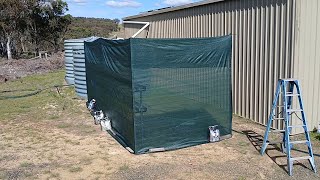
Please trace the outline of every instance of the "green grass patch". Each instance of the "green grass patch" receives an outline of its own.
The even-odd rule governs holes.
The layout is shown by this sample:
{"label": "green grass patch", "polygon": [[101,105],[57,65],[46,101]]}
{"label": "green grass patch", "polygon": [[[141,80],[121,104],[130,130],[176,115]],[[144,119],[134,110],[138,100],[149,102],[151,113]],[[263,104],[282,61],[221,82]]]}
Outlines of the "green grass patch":
{"label": "green grass patch", "polygon": [[320,134],[319,134],[315,132],[311,132],[310,135],[313,140],[317,140],[320,141]]}
{"label": "green grass patch", "polygon": [[1,106],[0,111],[1,117],[0,121],[6,121],[9,119],[17,118],[23,116],[27,116],[31,120],[38,121],[44,119],[58,119],[57,112],[67,113],[72,115],[72,113],[76,113],[78,109],[74,107],[78,106],[78,102],[73,100],[76,96],[73,87],[64,87],[60,88],[60,94],[54,86],[62,86],[64,83],[64,78],[65,72],[61,70],[59,71],[53,72],[45,74],[28,76],[21,79],[0,84],[0,102]]}

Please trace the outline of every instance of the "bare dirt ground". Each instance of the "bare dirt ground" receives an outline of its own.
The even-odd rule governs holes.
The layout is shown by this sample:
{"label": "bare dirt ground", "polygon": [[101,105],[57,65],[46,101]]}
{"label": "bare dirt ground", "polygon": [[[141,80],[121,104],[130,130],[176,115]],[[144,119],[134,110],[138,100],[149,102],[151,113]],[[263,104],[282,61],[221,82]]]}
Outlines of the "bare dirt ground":
{"label": "bare dirt ground", "polygon": [[49,72],[53,70],[61,69],[64,65],[64,54],[61,52],[59,52],[54,54],[47,59],[43,58],[33,59],[24,59],[12,60],[0,59],[0,83],[2,83],[11,80],[17,79],[33,74],[40,74]]}
{"label": "bare dirt ground", "polygon": [[[139,179],[217,179],[306,179],[320,179],[319,175],[312,172],[307,161],[295,162],[293,173],[293,177],[289,177],[286,170],[286,158],[277,147],[268,147],[267,154],[262,157],[259,153],[264,127],[247,120],[237,117],[233,117],[233,137],[224,141],[165,152],[140,155],[132,155],[107,133],[100,131],[100,127],[94,125],[92,119],[86,109],[84,100],[77,100],[71,88],[61,89],[60,95],[53,89],[34,95],[20,97],[5,93],[0,94],[1,113],[0,120],[0,179],[120,179],[134,180]],[[42,84],[53,84],[58,82],[62,83],[64,72],[58,72],[45,75],[23,78],[22,82],[14,81],[0,85],[0,90],[28,87],[36,81]],[[313,141],[316,163],[320,168],[320,141],[315,139]],[[297,146],[294,152],[306,155],[306,149],[301,146]],[[272,138],[279,138],[277,135]]]}
{"label": "bare dirt ground", "polygon": [[[159,153],[140,155],[135,155],[131,154],[120,145],[109,135],[100,131],[97,127],[93,126],[92,123],[87,116],[80,116],[75,119],[70,119],[56,120],[56,123],[79,123],[78,126],[82,126],[87,128],[73,128],[69,127],[61,128],[57,128],[53,125],[45,123],[31,123],[22,118],[20,121],[21,125],[14,123],[9,123],[1,127],[1,138],[5,141],[1,141],[1,153],[0,157],[2,177],[4,179],[133,179],[245,179],[319,179],[319,176],[314,174],[310,169],[308,163],[299,163],[294,166],[294,176],[290,178],[287,174],[285,169],[286,165],[286,160],[282,153],[275,149],[267,151],[269,155],[261,156],[256,148],[244,134],[235,132],[232,138],[218,143],[208,144],[172,151]],[[261,134],[263,128],[239,118],[234,118],[234,129],[240,132],[249,130]],[[319,153],[319,148],[314,148],[318,155],[316,160],[318,167],[320,162]]]}

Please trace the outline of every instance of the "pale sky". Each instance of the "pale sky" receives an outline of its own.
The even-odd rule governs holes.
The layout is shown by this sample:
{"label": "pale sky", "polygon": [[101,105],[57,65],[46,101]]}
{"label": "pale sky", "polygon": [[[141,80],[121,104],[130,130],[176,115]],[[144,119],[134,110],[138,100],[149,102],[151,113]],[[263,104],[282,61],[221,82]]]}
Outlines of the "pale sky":
{"label": "pale sky", "polygon": [[201,0],[156,0],[152,1],[148,0],[66,0],[69,6],[69,10],[66,14],[71,14],[72,16],[79,17],[88,17],[107,18],[112,19],[116,18],[121,19],[124,17],[139,14],[139,13],[155,9],[171,6],[176,6],[199,1]]}

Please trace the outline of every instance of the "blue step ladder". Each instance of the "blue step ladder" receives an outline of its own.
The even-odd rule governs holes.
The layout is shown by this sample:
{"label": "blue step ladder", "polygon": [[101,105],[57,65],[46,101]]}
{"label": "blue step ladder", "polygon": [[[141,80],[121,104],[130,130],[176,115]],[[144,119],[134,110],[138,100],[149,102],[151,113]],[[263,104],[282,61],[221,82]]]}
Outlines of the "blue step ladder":
{"label": "blue step ladder", "polygon": [[[280,142],[269,142],[268,137],[270,132],[278,132],[283,133],[283,141],[279,144],[281,144],[283,152],[287,154],[287,158],[288,170],[289,175],[292,176],[293,162],[300,160],[308,160],[314,172],[316,173],[316,167],[309,133],[302,99],[300,85],[298,79],[280,79],[276,88],[276,92],[268,122],[267,127],[264,138],[262,147],[260,152],[263,156],[268,145],[276,144]],[[306,144],[308,148],[308,156],[300,157],[291,157],[291,150],[294,144]],[[305,136],[305,140],[299,141],[291,141],[290,136],[293,128],[303,128]],[[291,116],[294,112],[298,117],[297,113],[301,113],[301,117],[302,125],[292,126]],[[271,126],[274,121],[284,121],[284,126],[283,130],[271,130]],[[298,109],[293,109],[292,104],[293,97],[298,97],[298,100],[300,108]],[[279,107],[282,109],[282,117],[279,118],[275,110]],[[282,100],[283,106],[278,106],[277,105],[280,99],[280,95]],[[296,92],[293,90],[296,89]]]}

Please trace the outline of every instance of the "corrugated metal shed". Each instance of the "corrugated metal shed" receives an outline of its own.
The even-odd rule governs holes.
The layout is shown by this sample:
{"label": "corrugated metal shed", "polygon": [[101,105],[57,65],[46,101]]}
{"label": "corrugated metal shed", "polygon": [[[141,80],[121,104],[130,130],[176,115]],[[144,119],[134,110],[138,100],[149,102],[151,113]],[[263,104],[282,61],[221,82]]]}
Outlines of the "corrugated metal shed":
{"label": "corrugated metal shed", "polygon": [[[318,69],[320,68],[320,64],[317,60],[319,56],[318,50],[320,43],[320,33],[317,33],[320,27],[320,19],[318,15],[320,4],[319,0],[210,0],[172,8],[149,12],[124,18],[125,21],[137,21],[150,22],[150,26],[137,37],[144,38],[180,38],[213,37],[233,34],[233,103],[234,113],[238,115],[266,125],[271,108],[277,80],[280,78],[296,78],[300,79],[304,93],[305,106],[309,123],[309,128],[313,129],[319,123],[320,113],[317,111],[320,107],[317,102],[320,100],[320,81]],[[126,37],[129,38],[140,29],[143,25],[131,24],[124,24]],[[279,123],[272,126],[276,128],[281,128],[282,124]]]}
{"label": "corrugated metal shed", "polygon": [[[293,70],[293,77],[299,78],[301,82],[304,98],[306,112],[309,124],[313,125],[310,127],[313,128],[320,122],[320,103],[319,105],[320,99],[320,0],[296,0],[296,26],[294,30],[295,34],[294,45],[295,43]],[[297,123],[300,120],[295,119]]]}

